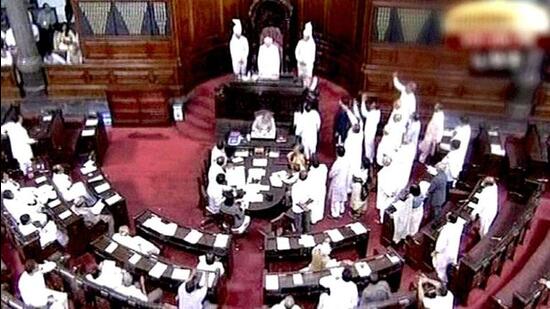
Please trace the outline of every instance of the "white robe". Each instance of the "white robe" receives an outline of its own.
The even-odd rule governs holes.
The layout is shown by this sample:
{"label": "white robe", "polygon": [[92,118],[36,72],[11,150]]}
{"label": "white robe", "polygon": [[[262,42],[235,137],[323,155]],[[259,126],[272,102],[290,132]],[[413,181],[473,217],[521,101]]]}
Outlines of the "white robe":
{"label": "white robe", "polygon": [[320,285],[330,290],[330,295],[326,293],[321,294],[317,308],[318,309],[332,309],[336,308],[341,309],[354,309],[357,305],[359,297],[356,284],[351,281],[349,282],[345,282],[340,278],[336,278],[332,276],[327,276],[320,279]]}
{"label": "white robe", "polygon": [[447,268],[449,264],[456,264],[459,250],[462,233],[465,221],[461,218],[458,218],[456,223],[447,222],[442,228],[436,241],[435,250],[437,252],[432,261],[439,278],[443,281],[447,283]]}
{"label": "white robe", "polygon": [[490,228],[498,212],[498,187],[495,183],[494,185],[490,186],[484,188],[479,197],[478,205],[472,214],[478,213],[480,218],[480,236],[482,237],[486,235]]}
{"label": "white robe", "polygon": [[207,209],[211,212],[215,214],[219,212],[220,207],[225,200],[223,193],[225,186],[221,185],[214,181],[215,182],[209,182],[207,189],[208,200],[208,204]]}
{"label": "white robe", "polygon": [[260,78],[265,78],[269,79],[278,78],[280,74],[280,60],[279,49],[277,45],[274,43],[269,46],[263,44],[260,46],[258,56],[258,72]]}
{"label": "white robe", "polygon": [[[292,186],[291,190],[292,206],[292,212],[298,214],[304,212],[304,209],[298,205],[305,205],[309,199],[313,200],[314,195],[312,190],[317,189],[310,186],[310,182],[308,181],[309,177],[305,180],[298,179],[296,183]],[[311,204],[308,205],[311,207]]]}
{"label": "white robe", "polygon": [[463,167],[464,158],[460,149],[456,149],[451,151],[443,158],[441,162],[446,164],[447,167],[446,172],[447,177],[447,181],[456,181],[458,178]]}
{"label": "white robe", "polygon": [[209,183],[214,182],[216,182],[216,179],[217,175],[222,174],[226,175],[226,171],[223,169],[224,168],[215,162],[211,164],[211,165],[208,172],[208,181]]}
{"label": "white robe", "polygon": [[76,200],[81,197],[89,198],[89,194],[85,186],[82,182],[73,183],[69,176],[63,173],[54,173],[52,177],[52,181],[57,188],[61,194],[64,200],[68,201],[72,201]]}
{"label": "white robe", "polygon": [[324,164],[319,164],[318,168],[311,167],[308,173],[308,179],[311,187],[315,188],[315,191],[313,193],[313,203],[309,206],[311,206],[311,222],[316,223],[323,219],[324,215],[326,194],[327,189],[326,184],[328,173],[328,167]]}
{"label": "white robe", "polygon": [[232,62],[233,72],[237,75],[241,74],[242,75],[246,74],[247,62],[249,51],[249,44],[247,38],[241,35],[238,39],[236,35],[233,35],[230,41],[230,51]]}
{"label": "white robe", "polygon": [[[203,309],[203,302],[208,290],[206,284],[197,289],[188,294],[185,288],[186,282],[183,282],[179,287],[177,292],[178,298],[178,309]],[[205,276],[205,274],[202,275]]]}
{"label": "white robe", "polygon": [[27,168],[31,166],[31,160],[34,156],[32,151],[31,144],[35,142],[35,140],[30,138],[27,131],[21,124],[14,122],[9,122],[1,126],[1,133],[8,135],[10,142],[11,149],[13,157],[18,161],[20,169],[26,174]]}
{"label": "white robe", "polygon": [[313,77],[313,71],[315,59],[316,51],[316,44],[311,36],[307,41],[303,39],[300,40],[297,45],[295,51],[295,55],[297,62],[298,76]]}
{"label": "white robe", "polygon": [[218,273],[219,276],[223,276],[225,272],[225,270],[223,264],[219,261],[214,261],[214,263],[210,264],[209,265],[206,261],[206,256],[202,255],[203,256],[199,256],[199,262],[196,267],[199,270],[215,272],[219,272]]}
{"label": "white robe", "polygon": [[215,164],[216,159],[219,157],[224,157],[226,160],[227,158],[227,156],[224,149],[221,150],[216,147],[218,146],[214,146],[211,151],[211,163],[214,164]]}
{"label": "white robe", "polygon": [[408,197],[405,201],[399,200],[393,203],[393,205],[397,210],[392,214],[394,227],[393,242],[398,243],[408,235],[410,228],[409,226],[410,222],[410,218],[412,211],[412,199]]}
{"label": "white robe", "polygon": [[462,125],[455,128],[455,133],[453,139],[456,139],[460,141],[460,146],[458,150],[460,154],[461,161],[464,162],[469,146],[471,135],[471,128],[469,124],[465,124],[467,125]]}
{"label": "white robe", "polygon": [[116,233],[112,235],[112,240],[113,240],[120,244],[133,250],[141,253],[147,255],[153,254],[157,255],[160,253],[160,249],[150,242],[139,236],[121,235],[120,233]]}
{"label": "white robe", "polygon": [[383,224],[385,210],[389,207],[394,200],[396,195],[398,192],[398,185],[395,179],[395,166],[390,165],[388,166],[384,166],[378,173],[376,204],[376,208],[379,209],[380,221]]}
{"label": "white robe", "polygon": [[393,82],[396,89],[401,92],[400,97],[401,106],[403,109],[403,120],[407,121],[411,115],[416,111],[416,98],[413,92],[407,93],[406,86],[401,83],[397,77],[393,77]]}
{"label": "white robe", "polygon": [[374,158],[375,146],[375,139],[379,122],[380,120],[381,114],[379,109],[367,110],[364,102],[361,106],[361,112],[363,117],[366,118],[364,128],[364,143],[365,157],[369,159],[372,163]]}
{"label": "white robe", "polygon": [[[345,158],[349,165],[349,169],[347,183],[348,193],[351,192],[352,177],[355,172],[361,170],[362,161],[363,139],[363,134],[362,123],[358,106],[354,103],[353,111],[347,109],[347,114],[350,121],[352,125],[348,130],[348,134],[346,139],[344,142],[345,154]],[[356,134],[353,130],[353,126],[359,125],[359,130]]]}
{"label": "white robe", "polygon": [[443,111],[434,112],[432,117],[427,126],[425,134],[423,139],[419,146],[420,152],[421,152],[420,159],[421,162],[424,162],[428,155],[434,155],[437,144],[441,142],[443,136],[444,128],[444,123],[445,117]]}
{"label": "white robe", "polygon": [[347,185],[349,169],[349,165],[347,162],[345,157],[338,157],[333,164],[330,170],[329,175],[329,179],[331,180],[329,190],[329,198],[332,203],[337,202],[343,202],[347,201]]}
{"label": "white robe", "polygon": [[43,307],[47,305],[49,296],[53,296],[54,303],[50,308],[68,308],[67,295],[68,294],[47,288],[44,278],[44,274],[54,269],[55,267],[55,263],[47,261],[45,264],[39,265],[39,269],[32,274],[25,272],[23,272],[18,281],[18,287],[23,301],[26,305],[36,307]]}
{"label": "white robe", "polygon": [[315,153],[317,149],[318,137],[318,133],[321,127],[321,118],[318,112],[313,109],[309,111],[305,111],[300,115],[298,124],[296,122],[296,135],[301,137],[304,150],[304,154],[308,160],[311,156],[311,155]]}

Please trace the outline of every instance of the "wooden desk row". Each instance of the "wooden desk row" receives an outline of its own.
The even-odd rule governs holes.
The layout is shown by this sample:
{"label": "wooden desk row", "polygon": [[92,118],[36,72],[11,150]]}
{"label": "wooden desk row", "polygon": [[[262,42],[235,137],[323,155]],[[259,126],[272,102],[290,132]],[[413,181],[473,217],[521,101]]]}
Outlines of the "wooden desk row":
{"label": "wooden desk row", "polygon": [[[147,239],[165,244],[169,244],[173,246],[195,254],[202,255],[208,253],[212,253],[220,258],[226,269],[229,277],[233,266],[233,259],[232,255],[233,241],[232,235],[219,233],[214,233],[183,226],[175,223],[170,220],[155,213],[150,210],[145,210],[137,216],[134,220],[137,234]],[[165,232],[167,231],[160,232],[144,223],[148,220],[155,217],[160,218],[162,222],[171,225],[173,231]]]}
{"label": "wooden desk row", "polygon": [[95,160],[99,167],[102,165],[104,156],[108,147],[108,141],[107,134],[102,117],[97,113],[92,115],[88,115],[85,120],[83,129],[77,144],[77,153],[83,162],[93,153],[95,155]]}
{"label": "wooden desk row", "polygon": [[[310,297],[317,296],[326,290],[325,288],[320,285],[320,279],[331,275],[333,271],[341,272],[343,265],[336,267],[327,269],[322,271],[314,272],[306,271],[302,272],[298,271],[293,272],[275,273],[264,272],[263,284],[264,294],[264,299],[269,303],[273,303],[283,298],[287,295]],[[359,290],[363,290],[368,283],[369,275],[373,272],[377,273],[380,279],[387,281],[393,292],[399,289],[404,261],[393,249],[389,248],[387,253],[376,255],[355,261],[350,267],[353,274],[353,280],[357,285]]]}
{"label": "wooden desk row", "polygon": [[[144,276],[147,281],[156,283],[168,289],[173,292],[176,292],[179,285],[187,279],[195,267],[182,266],[174,264],[161,257],[155,256],[147,256],[114,241],[105,235],[90,243],[94,251],[100,258],[114,260],[119,265],[130,272]],[[208,275],[208,299],[213,302],[217,302],[221,287],[221,279],[218,272],[200,271]]]}
{"label": "wooden desk row", "polygon": [[462,303],[466,302],[469,292],[476,287],[484,288],[489,277],[493,274],[499,274],[502,269],[504,262],[508,259],[512,259],[517,245],[523,242],[523,239],[540,201],[540,196],[542,185],[538,183],[531,183],[528,185],[536,187],[527,204],[521,204],[508,200],[501,207],[487,235],[460,259],[456,273],[452,278],[450,285],[455,295]]}
{"label": "wooden desk row", "polygon": [[268,267],[270,263],[291,260],[308,260],[311,256],[311,252],[314,246],[321,243],[327,238],[331,240],[330,244],[333,250],[348,248],[354,248],[360,257],[365,257],[366,255],[370,230],[364,223],[359,222],[355,222],[337,228],[315,233],[299,235],[282,236],[278,237],[274,236],[268,236],[265,238],[264,253],[265,263]]}

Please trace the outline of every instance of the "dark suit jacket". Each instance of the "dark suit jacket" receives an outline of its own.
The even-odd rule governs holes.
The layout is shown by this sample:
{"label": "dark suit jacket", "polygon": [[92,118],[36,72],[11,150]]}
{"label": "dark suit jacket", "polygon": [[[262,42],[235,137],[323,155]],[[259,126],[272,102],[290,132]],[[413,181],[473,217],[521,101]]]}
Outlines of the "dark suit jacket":
{"label": "dark suit jacket", "polygon": [[446,192],[447,178],[445,172],[439,172],[432,180],[429,187],[427,195],[428,195],[428,201],[430,205],[440,207],[445,203],[446,199]]}

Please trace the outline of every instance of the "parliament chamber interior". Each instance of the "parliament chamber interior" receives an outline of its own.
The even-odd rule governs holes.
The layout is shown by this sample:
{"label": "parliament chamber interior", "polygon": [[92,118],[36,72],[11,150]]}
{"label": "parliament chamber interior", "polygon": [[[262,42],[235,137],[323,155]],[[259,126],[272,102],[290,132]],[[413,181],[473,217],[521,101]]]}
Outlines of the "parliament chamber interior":
{"label": "parliament chamber interior", "polygon": [[277,309],[456,308],[549,308],[550,281],[550,4],[543,0],[1,0],[2,59],[1,70],[1,308],[273,308]]}

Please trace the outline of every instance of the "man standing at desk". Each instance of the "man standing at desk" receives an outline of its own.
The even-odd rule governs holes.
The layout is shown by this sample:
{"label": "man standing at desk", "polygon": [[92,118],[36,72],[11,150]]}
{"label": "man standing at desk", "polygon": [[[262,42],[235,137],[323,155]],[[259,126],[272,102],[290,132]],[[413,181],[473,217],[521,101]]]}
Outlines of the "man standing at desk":
{"label": "man standing at desk", "polygon": [[310,183],[306,181],[308,175],[306,171],[301,171],[299,175],[299,180],[293,185],[291,190],[292,206],[292,211],[294,219],[294,223],[296,231],[296,233],[301,234],[309,231],[309,219],[306,213],[310,211],[308,206],[313,202],[311,190],[316,188],[311,188]]}
{"label": "man standing at desk", "polygon": [[263,44],[260,46],[258,56],[258,73],[260,78],[267,79],[278,79],[280,74],[280,59],[279,48],[276,43],[274,43],[272,37],[266,36],[263,41]]}

